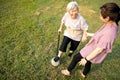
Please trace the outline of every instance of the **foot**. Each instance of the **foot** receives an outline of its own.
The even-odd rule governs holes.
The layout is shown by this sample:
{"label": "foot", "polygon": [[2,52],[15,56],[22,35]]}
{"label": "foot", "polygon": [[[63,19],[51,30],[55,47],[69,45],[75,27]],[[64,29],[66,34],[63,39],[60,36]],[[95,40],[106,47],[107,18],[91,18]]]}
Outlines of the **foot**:
{"label": "foot", "polygon": [[59,58],[58,56],[54,58],[55,63],[56,62],[60,60],[60,56]]}
{"label": "foot", "polygon": [[67,70],[61,70],[61,73],[67,76],[70,76],[70,72]]}
{"label": "foot", "polygon": [[80,73],[82,78],[86,78],[86,77],[81,70]]}

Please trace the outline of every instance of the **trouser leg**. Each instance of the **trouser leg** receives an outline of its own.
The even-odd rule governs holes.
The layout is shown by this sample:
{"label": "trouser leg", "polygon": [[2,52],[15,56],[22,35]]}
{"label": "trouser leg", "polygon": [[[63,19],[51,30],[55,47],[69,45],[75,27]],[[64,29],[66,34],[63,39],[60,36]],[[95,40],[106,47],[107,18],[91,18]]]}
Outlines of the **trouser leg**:
{"label": "trouser leg", "polygon": [[64,51],[65,52],[66,52],[67,46],[70,41],[70,38],[69,38],[65,36],[64,37],[62,43],[59,49],[59,51],[57,57],[55,57],[54,61],[57,62],[60,58]]}
{"label": "trouser leg", "polygon": [[74,56],[68,68],[67,67],[68,71],[70,71],[71,72],[75,67],[78,62],[83,58],[80,54],[79,52],[78,54],[74,55]]}
{"label": "trouser leg", "polygon": [[92,62],[88,61],[87,62],[85,65],[83,72],[84,75],[87,75],[91,68],[91,63]]}
{"label": "trouser leg", "polygon": [[60,51],[65,52],[66,52],[67,46],[71,39],[65,36],[64,37],[62,43],[59,49]]}
{"label": "trouser leg", "polygon": [[71,40],[71,44],[70,49],[71,51],[75,51],[77,48],[80,42],[81,41],[77,41]]}

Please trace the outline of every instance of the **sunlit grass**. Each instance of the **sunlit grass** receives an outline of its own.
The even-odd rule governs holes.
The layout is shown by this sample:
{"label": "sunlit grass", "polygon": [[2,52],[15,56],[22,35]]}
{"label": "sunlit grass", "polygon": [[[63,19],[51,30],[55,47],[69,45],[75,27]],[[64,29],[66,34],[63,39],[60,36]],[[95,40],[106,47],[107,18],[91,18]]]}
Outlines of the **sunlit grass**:
{"label": "sunlit grass", "polygon": [[[60,0],[62,1],[56,0],[15,0],[1,0],[0,5],[0,80],[81,80],[79,70],[84,68],[78,66],[74,69],[71,77],[67,77],[61,74],[61,69],[65,69],[69,64],[71,60],[72,59],[67,57],[67,54],[63,55],[61,62],[61,65],[58,67],[53,67],[50,63],[51,58],[52,58],[56,55],[57,41],[57,31],[59,27],[61,20],[61,19],[64,14],[66,9],[66,5],[70,0]],[[120,35],[119,35],[113,47],[113,51],[105,60],[103,64],[97,65],[92,65],[92,69],[88,76],[86,80],[119,80],[120,78],[119,76],[120,72],[120,58],[119,60],[120,54],[119,56],[120,48],[119,50],[120,42]],[[89,25],[89,32],[94,32],[98,30],[101,27],[102,23],[99,18],[99,8],[102,4],[106,2],[113,1],[120,4],[120,0],[100,0],[102,1],[94,0],[76,0],[79,4],[80,10],[80,14],[85,17],[86,20]],[[82,42],[76,51],[77,53],[87,42],[83,43]],[[61,41],[63,37],[61,34]]]}

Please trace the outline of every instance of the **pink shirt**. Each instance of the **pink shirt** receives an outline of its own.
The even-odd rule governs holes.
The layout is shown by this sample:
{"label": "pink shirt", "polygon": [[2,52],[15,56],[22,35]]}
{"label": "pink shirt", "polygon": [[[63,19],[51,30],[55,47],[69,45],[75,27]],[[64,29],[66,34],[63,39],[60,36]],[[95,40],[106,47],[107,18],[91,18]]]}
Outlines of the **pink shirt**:
{"label": "pink shirt", "polygon": [[104,23],[103,27],[98,30],[88,43],[85,47],[81,49],[80,54],[81,52],[82,57],[87,57],[87,55],[88,55],[98,47],[99,48],[103,48],[103,51],[101,53],[91,60],[89,60],[93,63],[101,63],[107,55],[109,53],[112,51],[112,46],[114,41],[117,36],[118,32],[118,26],[115,24],[111,24],[111,26],[106,26]]}

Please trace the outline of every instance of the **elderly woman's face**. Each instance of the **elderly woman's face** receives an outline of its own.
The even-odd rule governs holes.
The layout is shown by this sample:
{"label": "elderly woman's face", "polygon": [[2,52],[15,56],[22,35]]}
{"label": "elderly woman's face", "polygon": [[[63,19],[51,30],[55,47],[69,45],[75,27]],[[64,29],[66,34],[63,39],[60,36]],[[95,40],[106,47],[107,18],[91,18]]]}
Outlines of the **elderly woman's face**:
{"label": "elderly woman's face", "polygon": [[74,7],[76,8],[73,8],[73,9],[69,11],[69,13],[72,19],[73,19],[77,18],[78,14],[78,8]]}

